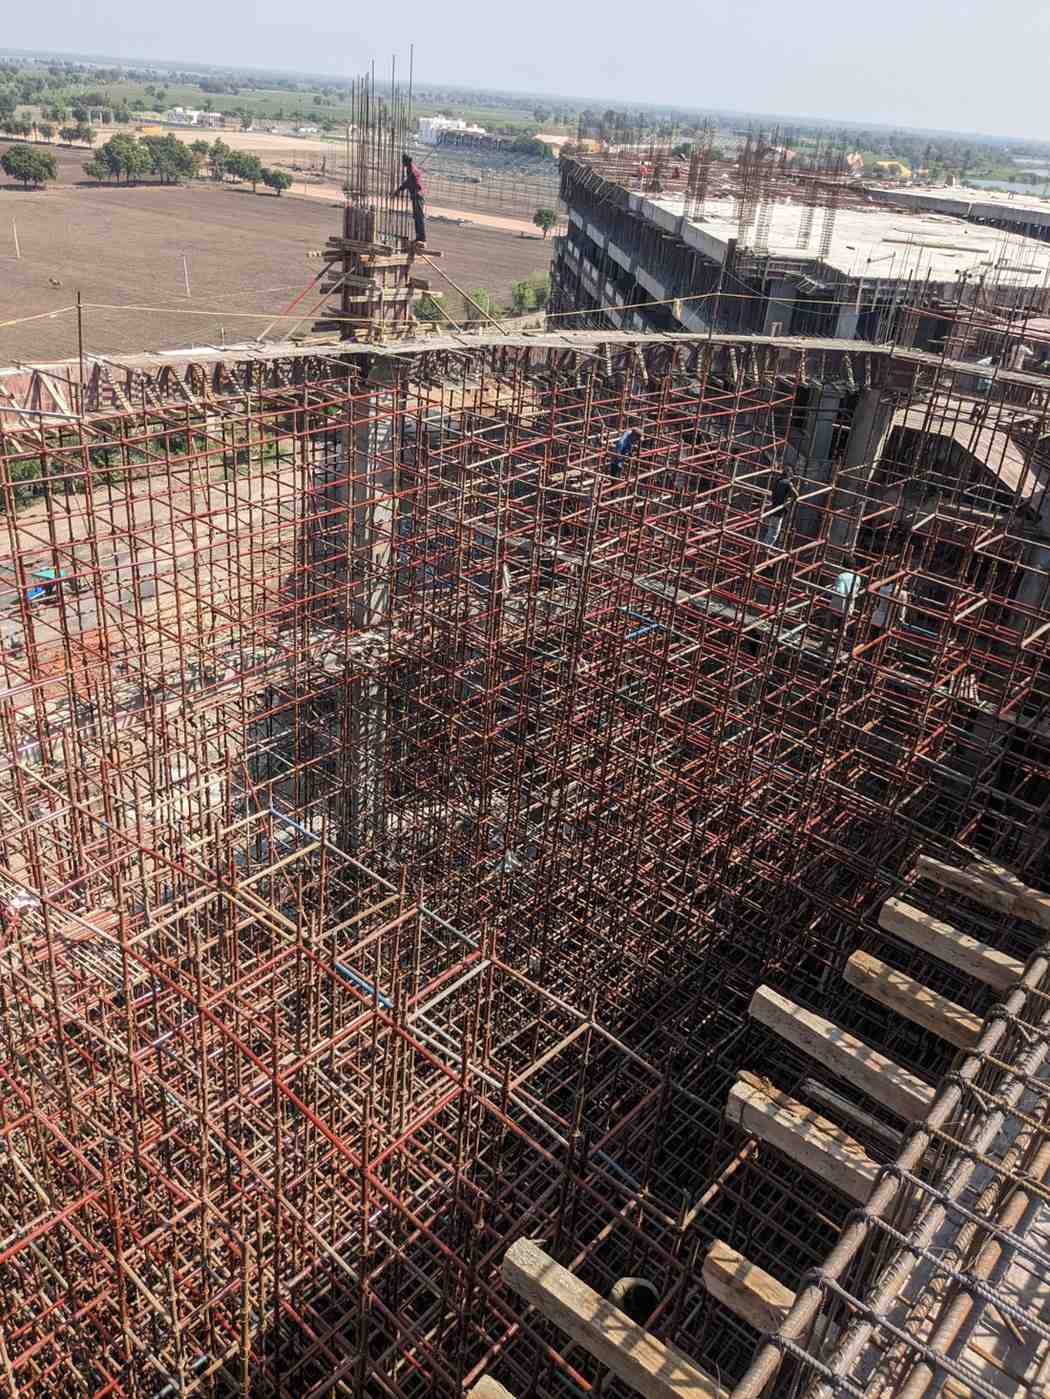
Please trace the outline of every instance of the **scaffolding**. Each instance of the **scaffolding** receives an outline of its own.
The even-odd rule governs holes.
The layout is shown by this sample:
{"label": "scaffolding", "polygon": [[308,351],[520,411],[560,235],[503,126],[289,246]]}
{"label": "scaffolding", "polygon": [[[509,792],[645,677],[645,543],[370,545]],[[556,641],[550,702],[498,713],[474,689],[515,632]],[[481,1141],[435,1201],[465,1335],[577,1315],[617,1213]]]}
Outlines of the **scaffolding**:
{"label": "scaffolding", "polygon": [[[931,1086],[951,1067],[952,1050],[852,993],[840,973],[921,848],[951,858],[975,850],[1037,880],[1050,836],[1050,623],[1038,531],[997,476],[977,502],[955,459],[918,463],[902,449],[903,412],[972,395],[971,370],[926,354],[853,354],[833,375],[854,381],[853,450],[810,481],[776,547],[761,544],[770,471],[789,451],[817,377],[815,351],[768,341],[564,336],[260,353],[133,368],[82,384],[76,413],[3,407],[0,480],[6,512],[1,862],[3,892],[0,1284],[7,1316],[0,1365],[12,1394],[456,1395],[490,1372],[520,1394],[620,1396],[626,1390],[503,1286],[499,1262],[516,1238],[534,1238],[604,1294],[622,1276],[645,1275],[660,1297],[649,1325],[731,1386],[746,1374],[756,1336],[705,1292],[698,1262],[716,1237],[796,1283],[833,1248],[849,1204],[726,1123],[724,1097],[742,1063],[770,1062],[793,1092],[809,1072],[746,1016],[753,989],[766,980],[879,1045]],[[1032,376],[1002,370],[983,432],[1009,421]],[[942,967],[937,988],[982,1016],[991,994]],[[895,1160],[903,1128],[883,1113],[864,1139],[877,1161]],[[834,611],[835,581],[850,560],[864,586],[849,618]],[[614,459],[611,445],[629,425],[643,430],[640,452]],[[883,587],[900,603],[875,622]],[[1037,945],[1011,929],[1021,959]],[[1020,479],[1042,480],[1030,453]]]}

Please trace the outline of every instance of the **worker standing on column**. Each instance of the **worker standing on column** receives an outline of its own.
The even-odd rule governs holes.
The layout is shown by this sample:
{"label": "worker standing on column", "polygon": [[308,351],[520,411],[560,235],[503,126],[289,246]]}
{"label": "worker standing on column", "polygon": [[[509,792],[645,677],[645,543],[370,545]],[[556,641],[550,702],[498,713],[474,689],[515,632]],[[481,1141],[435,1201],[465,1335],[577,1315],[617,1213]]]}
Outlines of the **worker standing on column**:
{"label": "worker standing on column", "polygon": [[405,153],[402,157],[404,169],[404,177],[402,183],[394,192],[395,196],[408,192],[411,201],[415,228],[415,241],[418,246],[426,246],[425,193],[421,173],[409,154]]}

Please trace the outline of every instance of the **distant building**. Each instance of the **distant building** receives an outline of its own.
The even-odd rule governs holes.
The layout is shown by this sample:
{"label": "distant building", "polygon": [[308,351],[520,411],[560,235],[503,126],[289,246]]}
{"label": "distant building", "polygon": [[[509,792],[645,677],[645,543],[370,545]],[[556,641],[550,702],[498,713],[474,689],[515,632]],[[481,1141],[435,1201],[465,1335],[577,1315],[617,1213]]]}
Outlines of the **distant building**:
{"label": "distant building", "polygon": [[168,125],[221,129],[225,124],[224,114],[220,112],[209,112],[201,110],[176,107],[165,112],[163,119]]}
{"label": "distant building", "polygon": [[443,138],[450,135],[484,137],[488,135],[484,128],[468,123],[461,119],[453,119],[440,116],[419,118],[418,137],[424,144],[435,146],[443,143]]}
{"label": "distant building", "polygon": [[300,136],[315,135],[320,134],[320,128],[315,125],[301,125],[296,128],[296,134]]}
{"label": "distant building", "polygon": [[971,188],[948,185],[888,189],[870,185],[866,189],[867,197],[875,202],[942,215],[949,215],[969,222],[1050,242],[1050,199],[1041,198],[1035,191],[1015,194],[993,189]]}
{"label": "distant building", "polygon": [[[1029,315],[1050,308],[1050,253],[1045,244],[1013,233],[994,233],[936,214],[910,213],[840,190],[841,206],[814,207],[789,190],[749,206],[734,189],[716,187],[701,201],[691,202],[681,191],[644,188],[644,179],[606,170],[601,160],[561,159],[561,197],[568,210],[568,232],[555,244],[549,321],[569,327],[638,331],[736,332],[881,341],[893,336],[900,311],[920,296],[926,301],[954,302],[962,282],[980,287],[988,311],[1024,307]],[[931,322],[914,343],[936,333]],[[896,190],[887,201],[904,203]]]}

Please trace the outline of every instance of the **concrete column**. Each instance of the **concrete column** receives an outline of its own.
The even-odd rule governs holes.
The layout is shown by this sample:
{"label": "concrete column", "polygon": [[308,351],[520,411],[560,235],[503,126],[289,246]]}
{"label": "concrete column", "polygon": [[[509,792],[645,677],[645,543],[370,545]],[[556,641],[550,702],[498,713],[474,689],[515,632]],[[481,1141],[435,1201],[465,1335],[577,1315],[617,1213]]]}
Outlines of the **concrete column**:
{"label": "concrete column", "polygon": [[892,402],[884,401],[880,389],[867,389],[860,392],[853,414],[846,455],[846,467],[856,467],[866,465],[873,468],[881,455],[892,424]]}
{"label": "concrete column", "polygon": [[[785,449],[785,458],[795,469],[800,479],[800,488],[802,495],[830,479],[831,467],[828,458],[832,434],[842,395],[838,388],[826,386],[814,386],[813,400],[808,408],[806,421],[796,447],[788,443]],[[819,533],[822,516],[827,506],[827,497],[821,497],[817,505],[800,505],[795,511],[795,528],[805,536],[814,537]]]}
{"label": "concrete column", "polygon": [[836,338],[850,340],[855,339],[859,320],[859,313],[854,302],[841,307],[838,316],[835,331]]}
{"label": "concrete column", "polygon": [[773,326],[779,321],[782,325],[782,333],[786,335],[790,334],[796,296],[796,283],[787,279],[780,279],[769,284],[768,299],[762,333],[766,335],[773,335]]}
{"label": "concrete column", "polygon": [[806,432],[805,454],[811,466],[828,460],[835,421],[843,395],[837,387],[824,386],[810,409]]}
{"label": "concrete column", "polygon": [[1039,543],[1030,542],[1025,551],[1025,563],[1032,571],[1023,573],[1017,594],[1018,600],[1029,607],[1046,609],[1050,603],[1050,547]]}
{"label": "concrete column", "polygon": [[[819,497],[817,505],[798,505],[795,512],[795,530],[808,538],[815,538],[819,533],[822,519],[827,506],[827,495]],[[797,464],[796,469],[799,481],[800,494],[804,495],[830,480],[831,465],[826,462],[807,465],[803,459]]]}
{"label": "concrete column", "polygon": [[[373,393],[367,401],[367,417],[348,433],[350,449],[350,484],[352,495],[350,579],[351,585],[349,625],[353,631],[382,627],[390,622],[390,582],[395,520],[395,475],[391,452],[392,424],[390,418],[376,419],[382,396]],[[384,680],[369,676],[352,681],[348,689],[351,745],[347,821],[348,842],[352,852],[384,843],[386,832],[385,772],[386,764],[386,688]]]}
{"label": "concrete column", "polygon": [[893,405],[891,400],[884,400],[880,390],[868,389],[861,392],[854,410],[843,470],[843,485],[832,494],[831,507],[837,512],[849,511],[848,515],[837,513],[832,523],[830,541],[840,547],[854,547],[858,535],[865,500],[869,498],[872,477],[892,429]]}

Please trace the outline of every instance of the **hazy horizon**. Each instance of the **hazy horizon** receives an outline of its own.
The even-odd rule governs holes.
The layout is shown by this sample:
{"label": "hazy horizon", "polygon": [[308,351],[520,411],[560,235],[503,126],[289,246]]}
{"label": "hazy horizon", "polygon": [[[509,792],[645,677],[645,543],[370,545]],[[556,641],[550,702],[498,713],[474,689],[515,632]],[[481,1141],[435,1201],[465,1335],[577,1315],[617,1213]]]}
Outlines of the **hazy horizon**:
{"label": "hazy horizon", "polygon": [[[348,79],[375,59],[379,72],[389,71],[391,53],[404,73],[414,43],[416,77],[427,84],[503,89],[525,95],[583,95],[611,106],[647,103],[825,121],[885,125],[1017,139],[1047,140],[1050,124],[1038,99],[1043,46],[1050,33],[1050,7],[1033,13],[1018,0],[1002,0],[993,26],[959,23],[978,10],[974,0],[928,0],[925,6],[891,0],[869,13],[877,27],[822,0],[799,0],[793,7],[762,0],[672,0],[651,28],[661,43],[648,61],[636,9],[612,3],[600,15],[542,0],[527,7],[528,26],[518,33],[494,33],[491,10],[474,0],[436,14],[431,6],[405,0],[399,27],[371,14],[363,21],[308,29],[275,0],[229,0],[223,7],[188,0],[176,11],[156,12],[147,28],[142,5],[110,0],[104,9],[56,0],[44,25],[23,10],[5,17],[4,48],[110,58],[124,62],[215,65]],[[193,34],[207,35],[206,52],[189,54]]]}

